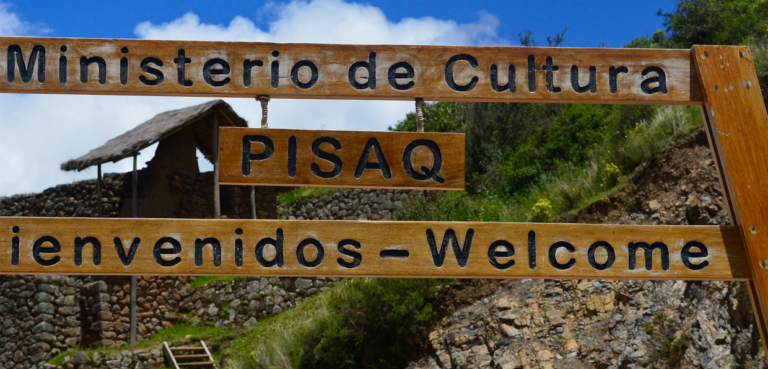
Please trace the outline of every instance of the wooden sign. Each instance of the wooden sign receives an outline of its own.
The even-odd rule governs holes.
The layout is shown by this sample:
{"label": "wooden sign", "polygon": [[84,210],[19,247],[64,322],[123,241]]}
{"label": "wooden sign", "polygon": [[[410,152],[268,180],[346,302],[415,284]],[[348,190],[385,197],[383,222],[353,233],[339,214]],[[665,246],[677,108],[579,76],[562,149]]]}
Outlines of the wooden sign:
{"label": "wooden sign", "polygon": [[220,128],[219,161],[219,183],[232,185],[259,184],[294,186],[317,186],[383,188],[398,188],[464,190],[465,145],[464,134],[445,133],[365,132],[232,128]]}
{"label": "wooden sign", "polygon": [[581,278],[612,279],[687,279],[746,280],[750,275],[738,229],[734,227],[702,226],[639,226],[505,223],[307,221],[69,218],[0,218],[0,274],[87,274],[222,275],[348,276],[425,277]]}
{"label": "wooden sign", "polygon": [[303,98],[434,100],[550,102],[662,103],[685,104],[701,103],[702,97],[689,50],[681,50],[434,46],[292,44],[263,43],[8,37],[0,37],[0,50],[7,55],[0,57],[0,92],[246,97],[259,96]]}

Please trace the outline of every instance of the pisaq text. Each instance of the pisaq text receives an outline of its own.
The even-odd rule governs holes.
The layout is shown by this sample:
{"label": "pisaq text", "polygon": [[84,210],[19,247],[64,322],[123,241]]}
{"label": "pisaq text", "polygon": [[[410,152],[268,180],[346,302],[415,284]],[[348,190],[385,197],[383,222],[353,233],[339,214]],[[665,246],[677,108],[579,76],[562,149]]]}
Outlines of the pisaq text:
{"label": "pisaq text", "polygon": [[[193,52],[183,48],[161,51],[149,56],[133,57],[129,47],[117,44],[105,45],[104,49],[118,48],[120,54],[94,51],[77,53],[68,45],[64,44],[55,49],[38,44],[26,48],[14,43],[7,47],[6,79],[9,83],[30,84],[109,84],[108,77],[121,85],[136,83],[146,86],[158,86],[164,84],[176,84],[182,88],[194,89],[199,84],[215,89],[233,85],[243,88],[278,89],[284,80],[299,90],[310,90],[324,81],[341,80],[352,91],[387,89],[398,91],[405,91],[415,88],[423,76],[418,75],[420,68],[407,60],[383,60],[374,50],[361,55],[355,60],[341,66],[346,73],[337,72],[337,64],[325,71],[318,57],[287,56],[278,49],[248,58],[232,56],[227,50],[207,52],[205,56],[192,57]],[[635,86],[639,85],[641,93],[647,95],[668,94],[668,71],[658,65],[644,64],[638,76],[630,75],[630,69],[621,64],[599,67],[592,65],[560,65],[554,57],[529,55],[525,61],[515,64],[510,62],[480,63],[477,57],[469,53],[456,53],[440,66],[442,82],[454,92],[469,93],[483,83],[499,94],[524,92],[532,93],[542,89],[551,94],[569,90],[579,94],[595,94],[602,90],[615,94],[630,85],[620,83],[623,79]],[[544,87],[537,84],[537,72],[545,75]],[[525,86],[517,87],[517,74],[522,74]],[[559,83],[561,72],[566,74],[566,83]],[[334,69],[334,78],[322,75]],[[605,75],[604,82],[598,83],[597,75]],[[46,65],[56,65],[48,71],[53,75],[47,75]],[[471,78],[458,78],[463,74],[472,74]]]}
{"label": "pisaq text", "polygon": [[[62,240],[46,235],[29,240],[31,245],[22,245],[20,235],[22,231],[17,225],[10,230],[13,235],[10,242],[11,266],[19,266],[22,251],[31,248],[31,253],[27,253],[39,266],[52,267],[62,262],[61,252],[74,253],[73,264],[78,267],[90,261],[83,259],[84,249],[90,249],[92,266],[100,266],[102,261],[103,247],[114,248],[121,264],[127,267],[131,265],[138,250],[143,247],[151,247],[154,260],[159,267],[174,267],[182,262],[182,251],[186,248],[194,248],[194,265],[199,268],[204,265],[222,266],[222,248],[233,246],[234,252],[227,254],[232,256],[235,267],[243,267],[246,256],[251,260],[251,254],[262,268],[282,268],[286,266],[286,259],[294,257],[299,266],[306,268],[314,268],[330,262],[347,269],[358,268],[364,261],[362,252],[365,245],[354,238],[322,241],[316,238],[308,237],[301,240],[295,246],[286,244],[284,230],[278,227],[272,236],[264,237],[254,244],[247,245],[242,241],[243,229],[234,229],[235,239],[232,245],[227,245],[219,239],[212,237],[198,238],[186,245],[171,235],[150,240],[138,236],[126,239],[115,237],[109,240],[92,237],[77,237],[73,240]],[[604,271],[613,267],[618,258],[627,257],[627,270],[666,271],[670,269],[670,251],[667,245],[661,242],[628,242],[625,249],[626,255],[617,255],[617,248],[605,241],[597,241],[589,245],[586,260],[576,260],[576,246],[565,240],[553,243],[546,248],[546,266],[561,271],[571,269],[578,263],[586,262],[595,271]],[[448,260],[448,254],[451,250],[460,269],[467,267],[473,248],[481,247],[487,263],[496,270],[507,270],[517,265],[516,250],[513,244],[503,239],[494,241],[487,245],[474,245],[475,231],[471,227],[462,235],[449,228],[441,235],[428,227],[424,233],[423,246],[415,246],[429,249],[430,261],[436,269],[443,267]],[[695,271],[704,270],[709,264],[707,247],[699,241],[689,241],[680,249],[680,259],[685,268]],[[538,269],[536,233],[530,230],[527,236],[527,244],[523,248],[527,253],[527,259],[520,266],[532,270]],[[408,250],[383,249],[376,259],[408,259],[410,255]],[[326,260],[329,248],[333,248],[340,255],[334,260]],[[643,255],[644,265],[637,265],[638,253]],[[654,265],[654,259],[659,260],[659,264]],[[290,256],[287,250],[293,250]]]}

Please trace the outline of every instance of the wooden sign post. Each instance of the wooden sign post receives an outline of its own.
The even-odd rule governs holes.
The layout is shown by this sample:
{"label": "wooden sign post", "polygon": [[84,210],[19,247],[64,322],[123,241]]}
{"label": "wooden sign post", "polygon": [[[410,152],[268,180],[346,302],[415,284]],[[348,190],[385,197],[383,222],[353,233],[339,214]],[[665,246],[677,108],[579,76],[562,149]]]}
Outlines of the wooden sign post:
{"label": "wooden sign post", "polygon": [[[701,105],[734,227],[656,226],[641,227],[596,225],[471,223],[173,220],[0,218],[0,268],[0,273],[103,274],[171,274],[322,275],[428,277],[579,278],[747,280],[764,346],[768,344],[765,316],[768,300],[768,117],[748,47],[698,46],[684,50],[297,44],[0,37],[0,93],[36,93],[238,97],[430,100],[463,101]],[[219,178],[222,184],[451,189],[463,188],[463,137],[455,135],[222,129]]]}

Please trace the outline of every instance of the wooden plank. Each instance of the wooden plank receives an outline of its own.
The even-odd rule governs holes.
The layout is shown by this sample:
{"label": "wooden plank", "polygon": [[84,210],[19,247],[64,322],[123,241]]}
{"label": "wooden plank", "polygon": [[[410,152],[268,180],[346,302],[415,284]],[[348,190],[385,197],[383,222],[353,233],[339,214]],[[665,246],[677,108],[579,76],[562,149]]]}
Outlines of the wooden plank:
{"label": "wooden plank", "polygon": [[171,349],[165,340],[163,343],[163,352],[166,359],[170,362],[173,367],[173,369],[180,369],[179,366],[174,357]]}
{"label": "wooden plank", "polygon": [[768,158],[768,119],[754,66],[754,61],[748,47],[713,46],[694,46],[692,50],[706,103],[705,109],[712,145],[716,147],[715,154],[723,178],[724,192],[729,202],[733,220],[740,230],[753,279],[749,286],[754,309],[764,348],[768,350],[768,338],[765,318],[768,305],[768,239]]}
{"label": "wooden plank", "polygon": [[[689,51],[685,50],[582,48],[486,47],[454,46],[287,44],[269,43],[51,38],[27,37],[0,37],[0,48],[6,55],[0,58],[0,92],[182,96],[249,97],[267,95],[273,98],[304,98],[428,100],[523,102],[550,102],[678,104],[699,104],[702,99]],[[40,79],[40,60],[44,60],[45,68]],[[515,84],[508,84],[510,74]]]}
{"label": "wooden plank", "polygon": [[[704,226],[641,226],[517,223],[305,221],[76,218],[9,218],[0,218],[0,268],[0,274],[169,275],[226,275],[329,276],[545,278],[736,280],[747,280],[750,276],[738,229],[734,227]],[[650,268],[643,247],[656,248]],[[98,263],[92,257],[95,241],[100,245]]]}
{"label": "wooden plank", "polygon": [[438,189],[451,190],[464,190],[465,144],[464,134],[448,133],[381,132],[328,131],[224,127],[220,129],[219,183],[230,185],[324,186],[335,187]]}
{"label": "wooden plank", "polygon": [[201,340],[202,347],[204,348],[207,355],[210,363],[212,364],[214,368],[217,368],[217,365],[216,365],[212,355],[211,354],[207,346],[203,340]]}

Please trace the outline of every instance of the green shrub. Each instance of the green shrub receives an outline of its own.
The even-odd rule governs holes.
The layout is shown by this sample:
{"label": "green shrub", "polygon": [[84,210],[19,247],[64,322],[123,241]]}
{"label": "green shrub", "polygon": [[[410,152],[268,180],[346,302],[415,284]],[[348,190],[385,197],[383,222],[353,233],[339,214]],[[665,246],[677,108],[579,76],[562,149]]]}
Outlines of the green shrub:
{"label": "green shrub", "polygon": [[537,201],[532,208],[532,213],[531,220],[535,222],[544,222],[550,220],[552,214],[552,206],[551,202],[547,199],[542,198]]}
{"label": "green shrub", "polygon": [[441,281],[432,279],[356,279],[347,281],[348,287],[330,295],[327,301],[329,314],[319,318],[314,326],[306,332],[302,338],[299,362],[301,368],[401,368],[425,335],[424,325],[432,318],[435,313],[430,300],[435,294]]}

